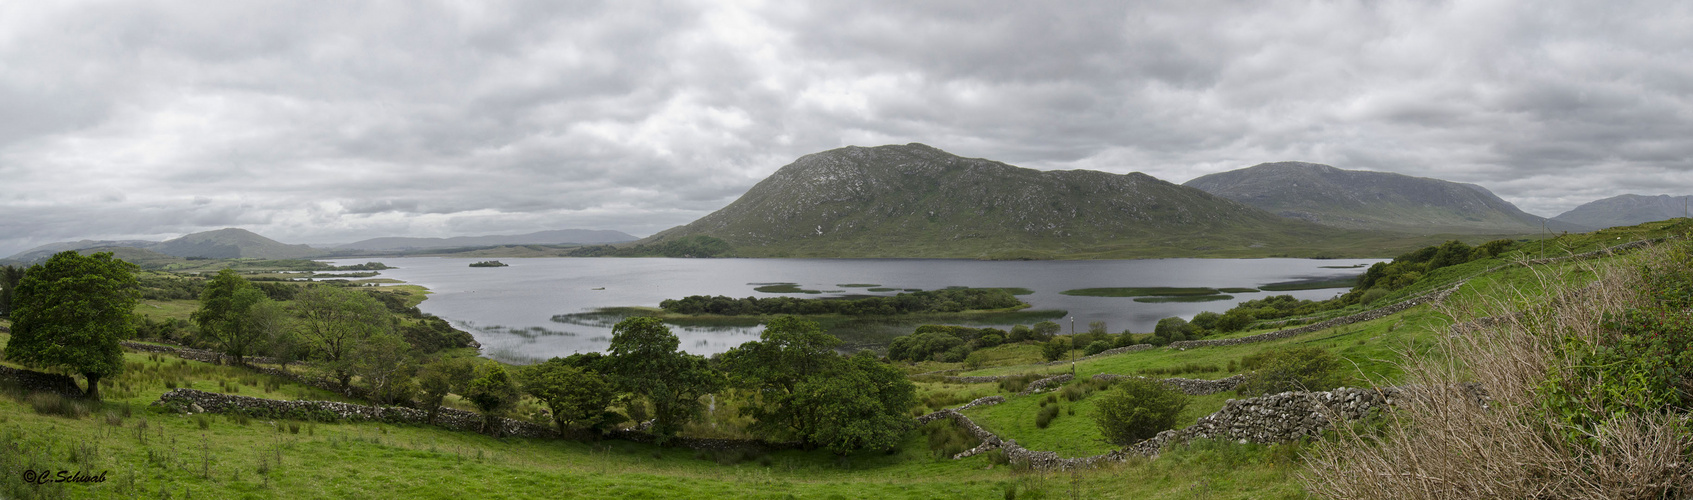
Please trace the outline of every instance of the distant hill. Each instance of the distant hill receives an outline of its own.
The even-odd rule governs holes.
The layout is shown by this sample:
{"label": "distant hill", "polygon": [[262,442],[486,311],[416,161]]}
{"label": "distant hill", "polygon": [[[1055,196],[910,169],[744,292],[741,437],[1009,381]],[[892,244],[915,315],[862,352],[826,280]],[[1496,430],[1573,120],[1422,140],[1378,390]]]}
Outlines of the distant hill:
{"label": "distant hill", "polygon": [[141,248],[157,244],[157,242],[142,240],[80,240],[73,242],[57,242],[39,246],[26,250],[0,260],[0,264],[14,263],[19,264],[43,261],[55,254],[69,250],[81,250],[97,248],[115,248],[120,247]]}
{"label": "distant hill", "polygon": [[315,256],[325,252],[305,245],[287,245],[240,228],[228,228],[218,230],[195,233],[156,244],[145,249],[177,257],[232,258],[289,259]]}
{"label": "distant hill", "polygon": [[1643,223],[1687,216],[1688,207],[1693,205],[1693,196],[1673,196],[1665,195],[1651,196],[1626,194],[1586,203],[1553,218],[1554,220],[1597,228],[1638,225]]}
{"label": "distant hill", "polygon": [[619,231],[609,230],[564,229],[516,235],[500,235],[435,238],[388,237],[376,238],[335,246],[336,250],[392,251],[443,248],[457,248],[514,245],[605,244],[635,241],[637,237]]}
{"label": "distant hill", "polygon": [[962,158],[923,144],[849,147],[803,156],[762,181],[730,205],[689,224],[666,230],[638,243],[654,246],[694,236],[708,236],[728,241],[736,256],[847,257],[1097,258],[1266,255],[1280,251],[1300,255],[1319,254],[1358,234],[1282,217],[1237,202],[1137,173],[1122,175],[1093,171],[1037,171],[983,159]]}
{"label": "distant hill", "polygon": [[290,245],[281,243],[243,229],[228,228],[218,230],[189,234],[178,238],[161,242],[138,240],[104,241],[89,240],[55,243],[33,248],[7,258],[4,262],[25,264],[43,261],[52,255],[67,250],[83,251],[87,250],[114,251],[118,249],[145,250],[132,254],[139,258],[154,259],[158,256],[209,258],[223,259],[228,258],[290,259],[317,256],[326,253],[305,245]]}
{"label": "distant hill", "polygon": [[1389,231],[1419,234],[1455,233],[1460,234],[1528,234],[1546,230],[1579,232],[1590,230],[1587,226],[1547,219],[1524,212],[1480,186],[1383,172],[1345,170],[1326,165],[1300,162],[1277,162],[1199,177],[1183,184],[1286,217],[1300,219],[1338,228]]}

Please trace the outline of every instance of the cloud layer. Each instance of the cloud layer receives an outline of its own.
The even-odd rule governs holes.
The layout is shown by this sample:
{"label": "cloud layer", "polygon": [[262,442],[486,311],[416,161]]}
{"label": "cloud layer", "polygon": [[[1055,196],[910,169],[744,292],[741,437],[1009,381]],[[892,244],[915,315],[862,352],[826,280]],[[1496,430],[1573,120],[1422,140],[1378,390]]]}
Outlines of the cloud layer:
{"label": "cloud layer", "polygon": [[1268,161],[1299,160],[1481,184],[1532,213],[1553,216],[1580,203],[1619,194],[1693,194],[1693,29],[1693,4],[1682,2],[1064,2],[394,2],[318,4],[239,2],[28,3],[0,10],[0,256],[64,239],[162,238],[236,225],[291,243],[326,243],[380,236],[444,236],[597,227],[644,235],[692,220],[722,206],[797,156],[842,146],[921,142],[959,154],[1035,168],[1141,171],[1173,182]]}

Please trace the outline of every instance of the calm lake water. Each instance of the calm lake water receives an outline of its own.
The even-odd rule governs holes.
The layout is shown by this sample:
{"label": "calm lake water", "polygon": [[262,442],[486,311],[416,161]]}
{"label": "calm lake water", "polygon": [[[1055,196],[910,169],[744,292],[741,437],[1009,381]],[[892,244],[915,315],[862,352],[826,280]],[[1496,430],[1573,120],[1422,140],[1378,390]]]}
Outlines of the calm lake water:
{"label": "calm lake water", "polygon": [[[952,286],[1029,288],[1035,293],[1018,297],[1038,310],[1062,310],[1068,313],[1057,320],[1068,329],[1072,319],[1079,332],[1091,321],[1106,321],[1110,331],[1149,332],[1161,317],[1189,317],[1204,310],[1222,312],[1241,301],[1286,293],[1302,299],[1326,299],[1346,290],[1336,289],[1232,294],[1233,300],[1196,303],[1139,303],[1130,298],[1061,296],[1063,290],[1100,287],[1255,287],[1286,281],[1339,278],[1360,275],[1364,268],[1336,268],[1378,262],[1373,259],[1185,259],[1081,261],[992,261],[912,259],[736,259],[570,258],[507,259],[508,268],[470,268],[471,258],[385,258],[380,261],[397,268],[380,272],[381,276],[427,287],[433,292],[420,308],[472,333],[484,347],[484,355],[513,362],[532,362],[579,352],[601,352],[609,346],[610,322],[554,321],[554,316],[621,306],[656,306],[664,299],[701,295],[773,297],[785,295],[753,291],[760,284],[785,282],[833,293],[789,295],[808,298],[867,293],[864,288],[844,288],[842,284],[872,284],[901,289],[937,289]],[[710,355],[758,338],[760,327],[672,327],[685,351]],[[885,342],[889,335],[910,332],[910,325],[889,326],[881,335],[853,342]],[[342,259],[335,264],[361,263],[371,259]]]}

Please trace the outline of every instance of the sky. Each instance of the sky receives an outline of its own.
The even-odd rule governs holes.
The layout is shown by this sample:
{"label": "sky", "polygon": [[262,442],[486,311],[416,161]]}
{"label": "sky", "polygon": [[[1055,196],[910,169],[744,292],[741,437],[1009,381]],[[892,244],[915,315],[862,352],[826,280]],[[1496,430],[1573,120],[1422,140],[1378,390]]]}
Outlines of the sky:
{"label": "sky", "polygon": [[162,239],[236,226],[288,243],[330,244],[374,237],[510,234],[565,228],[614,229],[641,236],[686,223],[727,205],[758,181],[801,156],[834,148],[920,142],[957,154],[1032,168],[1142,172],[1172,182],[1273,161],[1302,161],[1479,184],[1530,213],[1551,217],[1588,201],[1627,193],[1693,195],[1693,2],[1464,1],[1064,1],[567,2],[548,1],[220,2],[15,2],[0,8],[0,257],[50,242],[85,239]]}

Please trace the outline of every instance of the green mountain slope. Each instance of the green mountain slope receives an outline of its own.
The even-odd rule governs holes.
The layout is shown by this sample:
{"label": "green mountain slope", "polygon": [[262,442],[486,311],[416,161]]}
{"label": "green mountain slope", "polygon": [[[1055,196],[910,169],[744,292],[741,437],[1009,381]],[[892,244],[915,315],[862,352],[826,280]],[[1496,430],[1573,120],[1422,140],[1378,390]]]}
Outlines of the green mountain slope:
{"label": "green mountain slope", "polygon": [[1522,234],[1543,232],[1542,224],[1552,231],[1587,231],[1590,227],[1547,219],[1524,212],[1479,186],[1391,173],[1345,170],[1326,165],[1298,162],[1277,162],[1199,177],[1183,184],[1285,216],[1340,228],[1390,231],[1418,234],[1452,233],[1467,234]]}
{"label": "green mountain slope", "polygon": [[[774,173],[728,206],[694,222],[656,234],[639,243],[652,244],[693,236],[711,236],[728,241],[738,256],[763,257],[1117,258],[1185,256],[1308,255],[1344,253],[1365,236],[1279,216],[1139,173],[1121,175],[1094,171],[1038,171],[981,159],[964,158],[921,144],[849,147],[804,156]],[[1343,241],[1352,246],[1342,250],[1333,244]]]}
{"label": "green mountain slope", "polygon": [[1599,228],[1626,226],[1687,216],[1689,204],[1693,202],[1693,196],[1672,196],[1666,195],[1650,196],[1627,194],[1586,203],[1553,218],[1553,220]]}
{"label": "green mountain slope", "polygon": [[305,245],[290,245],[281,243],[243,229],[227,228],[218,230],[194,233],[178,238],[165,241],[147,248],[156,252],[181,257],[286,259],[306,257],[325,253]]}

